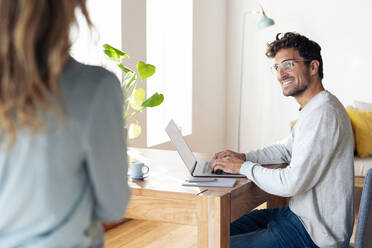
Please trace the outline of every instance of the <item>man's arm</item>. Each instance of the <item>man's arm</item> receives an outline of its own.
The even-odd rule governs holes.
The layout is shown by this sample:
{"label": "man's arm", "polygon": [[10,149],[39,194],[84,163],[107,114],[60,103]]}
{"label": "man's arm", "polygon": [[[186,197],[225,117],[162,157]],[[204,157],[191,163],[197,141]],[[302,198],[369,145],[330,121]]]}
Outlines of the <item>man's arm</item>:
{"label": "man's arm", "polygon": [[276,144],[259,149],[251,151],[245,153],[246,161],[248,161],[261,164],[275,164],[288,163],[291,161],[291,157],[293,138],[293,133],[291,133],[291,135],[286,139]]}
{"label": "man's arm", "polygon": [[211,165],[212,171],[219,169],[224,170],[225,172],[237,174],[239,173],[240,168],[245,161],[248,161],[256,163],[265,165],[272,164],[278,164],[289,163],[291,155],[292,144],[293,138],[292,133],[288,138],[280,143],[276,144],[246,153],[238,153],[230,150],[226,150],[221,152],[216,153],[213,157],[211,161]]}
{"label": "man's arm", "polygon": [[[296,134],[293,140],[293,146],[290,164],[286,168],[272,169],[265,168],[258,162],[244,161],[239,159],[226,157],[226,158],[216,160],[213,166],[214,170],[220,169],[226,172],[244,174],[258,186],[265,191],[272,194],[286,197],[295,195],[301,192],[304,192],[312,188],[319,180],[326,169],[336,150],[341,133],[336,111],[326,110],[320,108],[312,111],[295,130]],[[270,157],[272,152],[279,155],[282,148],[274,145],[267,149],[263,149],[251,159],[257,161],[272,162],[275,160],[265,160]],[[250,153],[249,156],[254,153]]]}
{"label": "man's arm", "polygon": [[240,173],[244,174],[258,186],[265,191],[272,194],[282,196],[292,196],[310,189],[317,183],[326,169],[335,152],[340,136],[340,125],[338,122],[336,111],[325,111],[319,108],[312,111],[312,113],[306,117],[298,127],[293,144],[292,155],[291,161],[288,167],[274,170],[265,168],[258,163],[246,161],[240,168]]}

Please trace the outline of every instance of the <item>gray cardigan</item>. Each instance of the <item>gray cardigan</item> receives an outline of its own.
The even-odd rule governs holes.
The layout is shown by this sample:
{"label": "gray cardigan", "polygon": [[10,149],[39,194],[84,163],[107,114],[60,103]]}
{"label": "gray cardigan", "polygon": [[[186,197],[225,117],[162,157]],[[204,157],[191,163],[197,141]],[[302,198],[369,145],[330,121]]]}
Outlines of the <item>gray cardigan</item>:
{"label": "gray cardigan", "polygon": [[[336,97],[325,90],[313,97],[310,101],[300,112],[298,120],[289,137],[284,142],[246,153],[246,161],[242,166],[240,172],[245,175],[264,191],[278,196],[292,197],[289,204],[290,209],[299,217],[315,244],[321,247],[346,247],[352,234],[354,219],[354,186],[353,151],[354,151],[353,134],[350,120],[343,106]],[[261,164],[274,164],[276,163],[289,163],[288,167],[281,169],[270,169],[262,167]]]}

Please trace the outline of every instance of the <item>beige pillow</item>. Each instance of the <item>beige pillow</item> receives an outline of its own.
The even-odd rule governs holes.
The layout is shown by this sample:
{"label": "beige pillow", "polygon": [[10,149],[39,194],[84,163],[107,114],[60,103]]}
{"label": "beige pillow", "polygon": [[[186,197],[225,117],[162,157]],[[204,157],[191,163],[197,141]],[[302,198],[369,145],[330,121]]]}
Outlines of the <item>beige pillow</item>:
{"label": "beige pillow", "polygon": [[372,111],[372,103],[363,102],[354,100],[354,105],[356,109],[366,111]]}

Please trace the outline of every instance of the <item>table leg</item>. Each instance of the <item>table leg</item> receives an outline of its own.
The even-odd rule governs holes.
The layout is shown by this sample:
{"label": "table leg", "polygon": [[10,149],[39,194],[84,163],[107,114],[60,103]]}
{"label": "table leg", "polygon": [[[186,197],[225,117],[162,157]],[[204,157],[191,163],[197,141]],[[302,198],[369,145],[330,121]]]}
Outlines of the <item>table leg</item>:
{"label": "table leg", "polygon": [[272,196],[271,198],[267,200],[267,208],[280,208],[288,205],[289,203],[289,199],[291,198],[276,196]]}
{"label": "table leg", "polygon": [[198,235],[198,248],[228,248],[230,244],[230,196],[231,195],[227,194],[222,196],[212,196],[214,195],[201,196],[199,201],[198,224],[197,223]]}

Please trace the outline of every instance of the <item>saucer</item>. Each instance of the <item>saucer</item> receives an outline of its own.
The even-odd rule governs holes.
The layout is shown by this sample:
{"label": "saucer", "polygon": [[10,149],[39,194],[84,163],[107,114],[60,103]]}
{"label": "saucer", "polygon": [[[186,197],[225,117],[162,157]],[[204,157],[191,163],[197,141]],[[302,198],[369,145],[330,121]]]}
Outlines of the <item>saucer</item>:
{"label": "saucer", "polygon": [[131,179],[136,180],[143,180],[148,177],[148,174],[143,176],[144,177],[132,177],[129,172],[128,175]]}
{"label": "saucer", "polygon": [[145,177],[132,177],[130,176],[131,179],[136,180],[144,180]]}

